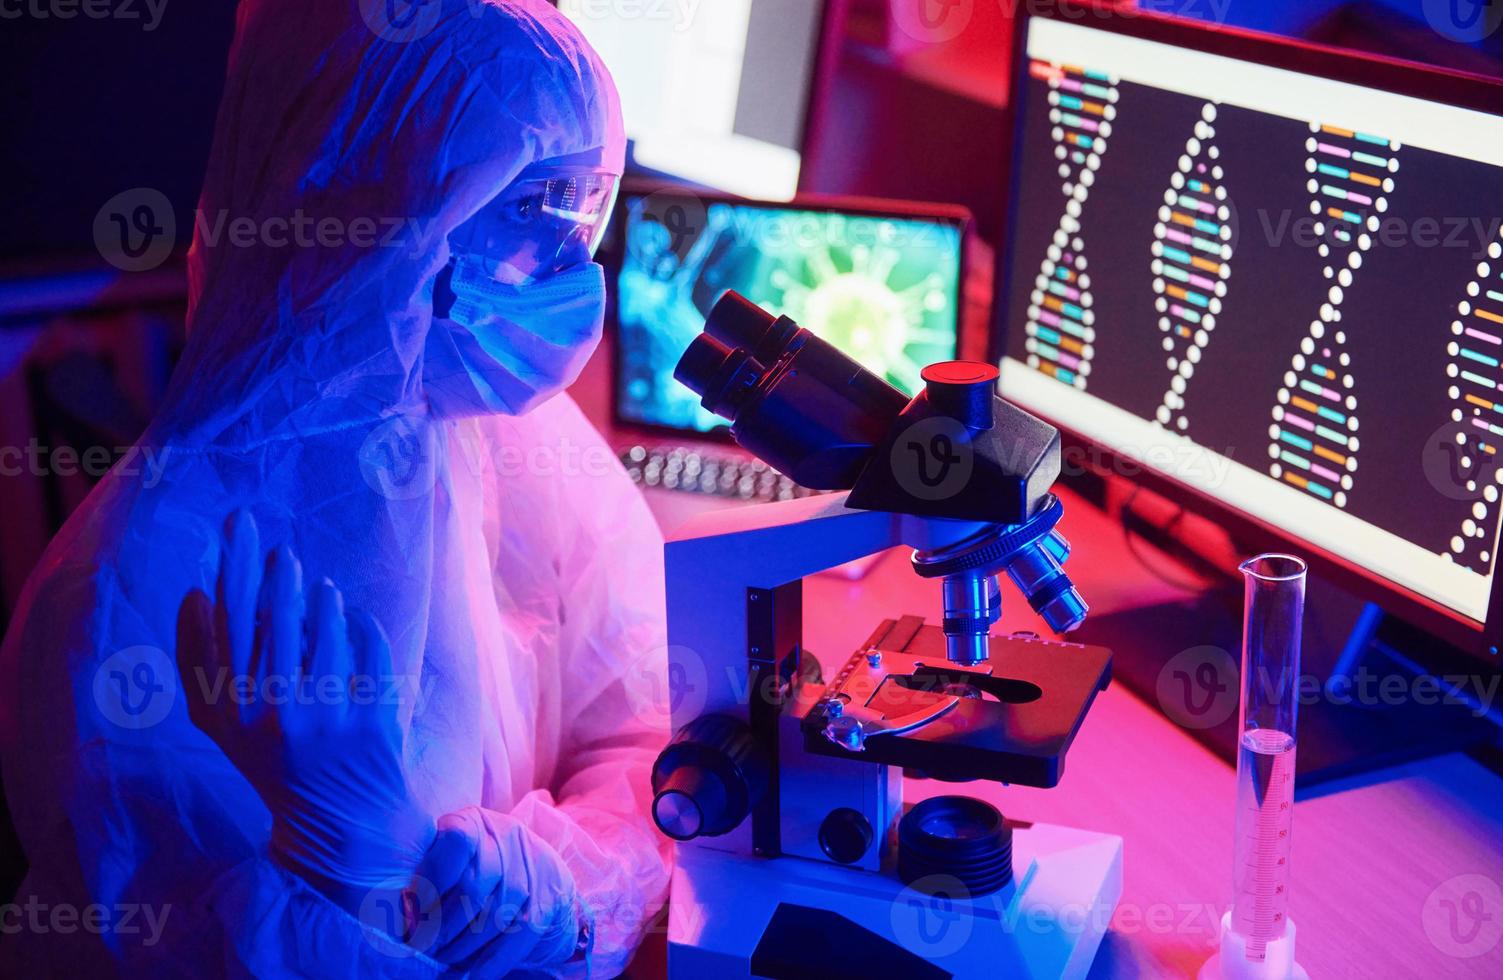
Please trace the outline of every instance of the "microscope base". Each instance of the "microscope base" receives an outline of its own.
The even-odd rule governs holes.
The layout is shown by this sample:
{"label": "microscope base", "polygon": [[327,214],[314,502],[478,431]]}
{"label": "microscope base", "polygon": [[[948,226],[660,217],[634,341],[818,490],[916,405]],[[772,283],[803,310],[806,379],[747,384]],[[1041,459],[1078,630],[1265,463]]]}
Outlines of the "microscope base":
{"label": "microscope base", "polygon": [[920,893],[904,886],[896,877],[793,857],[757,858],[692,845],[679,847],[669,914],[668,974],[674,978],[799,978],[952,977],[1085,978],[1115,909],[1122,890],[1122,840],[1112,835],[1041,824],[1013,830],[1014,883],[999,892],[973,899]]}

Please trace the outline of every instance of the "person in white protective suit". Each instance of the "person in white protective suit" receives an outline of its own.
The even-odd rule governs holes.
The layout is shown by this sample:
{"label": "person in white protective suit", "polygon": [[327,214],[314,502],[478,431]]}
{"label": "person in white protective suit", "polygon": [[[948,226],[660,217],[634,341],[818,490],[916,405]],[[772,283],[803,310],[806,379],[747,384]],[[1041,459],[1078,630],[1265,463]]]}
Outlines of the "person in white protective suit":
{"label": "person in white protective suit", "polygon": [[[143,438],[162,472],[117,468],[71,518],[28,583],[0,653],[0,771],[29,869],[18,895],[22,928],[0,938],[0,975],[433,976],[449,971],[611,976],[621,971],[667,892],[667,848],[648,820],[649,771],[665,729],[661,541],[638,493],[575,405],[561,394],[598,341],[604,306],[602,269],[591,261],[621,171],[624,141],[617,94],[606,70],[573,27],[543,0],[446,0],[411,6],[402,24],[380,21],[381,4],[243,0],[190,258],[189,342],[161,411]],[[73,908],[72,929],[56,927],[58,908]],[[216,234],[234,221],[255,234]]]}

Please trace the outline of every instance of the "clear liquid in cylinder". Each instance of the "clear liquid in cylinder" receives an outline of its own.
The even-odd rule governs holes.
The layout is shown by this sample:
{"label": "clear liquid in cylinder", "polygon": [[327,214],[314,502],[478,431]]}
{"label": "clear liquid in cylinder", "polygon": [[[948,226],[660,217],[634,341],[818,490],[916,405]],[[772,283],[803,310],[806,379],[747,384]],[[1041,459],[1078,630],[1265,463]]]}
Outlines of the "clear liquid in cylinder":
{"label": "clear liquid in cylinder", "polygon": [[1236,891],[1232,911],[1232,929],[1245,939],[1248,960],[1263,962],[1268,942],[1282,938],[1286,929],[1296,745],[1292,735],[1271,729],[1250,729],[1242,734],[1237,771],[1236,851],[1235,856]]}

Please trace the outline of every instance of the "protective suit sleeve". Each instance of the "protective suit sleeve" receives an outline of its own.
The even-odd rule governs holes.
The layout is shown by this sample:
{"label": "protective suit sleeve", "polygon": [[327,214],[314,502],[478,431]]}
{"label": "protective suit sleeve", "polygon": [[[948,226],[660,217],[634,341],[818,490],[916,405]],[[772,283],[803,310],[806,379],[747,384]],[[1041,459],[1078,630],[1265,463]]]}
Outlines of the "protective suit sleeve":
{"label": "protective suit sleeve", "polygon": [[400,909],[373,906],[360,909],[360,918],[353,917],[306,883],[263,856],[243,863],[216,879],[205,899],[225,937],[226,975],[235,975],[242,970],[255,977],[305,977],[354,976],[422,980],[446,975],[447,968],[393,936],[383,924],[400,929]]}
{"label": "protective suit sleeve", "polygon": [[550,431],[583,442],[584,478],[555,481],[558,589],[562,604],[557,666],[560,677],[559,725],[551,776],[519,801],[510,812],[557,852],[571,870],[591,943],[586,966],[570,965],[562,974],[613,978],[625,969],[648,924],[666,901],[672,847],[650,822],[651,766],[666,740],[669,716],[663,685],[667,674],[662,537],[639,492],[571,400],[559,398],[540,409]]}
{"label": "protective suit sleeve", "polygon": [[[78,651],[70,670],[59,669],[41,657],[18,665],[17,677],[31,696],[18,702],[24,740],[6,741],[7,790],[33,788],[10,797],[30,868],[13,901],[21,908],[67,908],[104,918],[99,928],[76,923],[70,932],[32,927],[0,938],[0,976],[323,977],[352,975],[387,978],[440,976],[441,966],[394,939],[385,909],[364,906],[353,916],[271,861],[265,847],[267,814],[258,797],[208,739],[192,725],[163,643],[130,646],[110,657],[89,651],[88,630],[103,625],[65,610],[101,606],[110,627],[150,638],[153,617],[124,601],[72,601],[81,576],[71,565],[25,599],[26,630],[7,639],[6,659],[13,660],[22,647],[46,651],[40,635],[57,635],[56,624],[66,624],[55,649]],[[193,542],[184,540],[180,551],[156,551],[186,560]],[[211,675],[186,681],[214,685],[223,681]],[[133,679],[133,687],[116,689],[116,678]]]}

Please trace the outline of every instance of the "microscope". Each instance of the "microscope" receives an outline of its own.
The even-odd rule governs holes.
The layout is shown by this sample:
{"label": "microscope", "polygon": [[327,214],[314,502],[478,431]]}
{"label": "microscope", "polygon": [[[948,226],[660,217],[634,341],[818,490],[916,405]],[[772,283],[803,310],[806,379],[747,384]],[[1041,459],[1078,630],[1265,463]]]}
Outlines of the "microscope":
{"label": "microscope", "polygon": [[[1059,783],[1067,750],[1111,670],[1108,650],[1020,634],[997,635],[1001,576],[1008,578],[1056,633],[1081,623],[1088,608],[1062,569],[1070,549],[1057,527],[1063,507],[1049,491],[1060,470],[1059,432],[995,395],[997,371],[989,365],[955,360],[924,369],[924,389],[912,400],[788,317],[774,317],[732,291],[720,299],[674,372],[712,412],[728,420],[737,443],[807,488],[841,492],[702,515],[672,536],[665,549],[673,737],[652,769],[654,822],[678,844],[668,920],[669,975],[694,978],[1085,977],[1121,892],[1121,838],[1096,832],[1007,821],[991,803],[963,794],[934,795],[905,807],[904,774],[926,778],[921,787],[981,780],[1048,788]],[[937,626],[901,612],[857,633],[851,655],[828,678],[802,644],[803,615],[848,616],[842,609],[804,609],[802,578],[899,545],[911,548],[915,575],[938,580],[944,616]]]}

